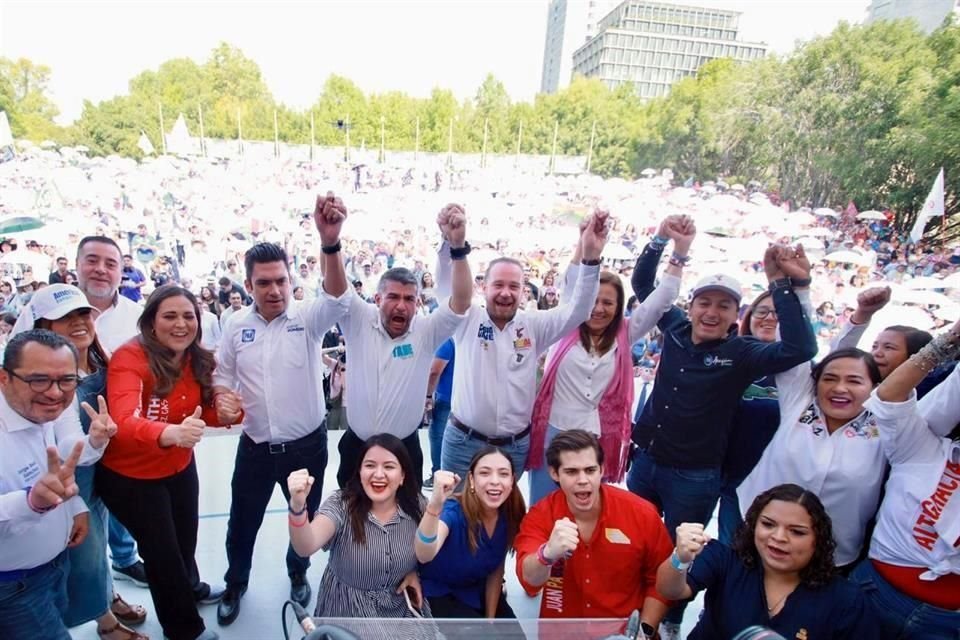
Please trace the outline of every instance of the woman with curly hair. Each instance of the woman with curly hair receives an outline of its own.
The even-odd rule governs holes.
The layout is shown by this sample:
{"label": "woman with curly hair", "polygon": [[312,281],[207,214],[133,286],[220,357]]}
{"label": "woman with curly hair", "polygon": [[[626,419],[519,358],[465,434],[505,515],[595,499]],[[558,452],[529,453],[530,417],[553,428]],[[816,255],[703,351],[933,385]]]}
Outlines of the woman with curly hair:
{"label": "woman with curly hair", "polygon": [[839,576],[833,566],[834,546],[831,521],[817,495],[793,484],[783,484],[763,492],[753,502],[731,548],[710,540],[700,523],[683,523],[677,528],[676,549],[657,571],[657,590],[667,598],[681,600],[692,598],[699,591],[706,590],[702,616],[687,640],[725,640],[754,625],[768,627],[785,638],[807,638],[820,640],[880,637],[864,594],[854,585]]}
{"label": "woman with curly hair", "polygon": [[200,581],[194,556],[197,542],[199,485],[193,450],[207,425],[226,426],[240,422],[242,414],[215,410],[212,376],[215,365],[213,354],[201,346],[201,309],[195,296],[185,288],[169,285],[156,290],[150,297],[139,320],[140,334],[116,350],[110,360],[107,372],[108,407],[119,429],[96,471],[95,487],[112,514],[124,524],[138,542],[157,616],[165,634],[171,640],[213,640],[218,634],[206,629],[196,605],[217,602],[223,591]]}

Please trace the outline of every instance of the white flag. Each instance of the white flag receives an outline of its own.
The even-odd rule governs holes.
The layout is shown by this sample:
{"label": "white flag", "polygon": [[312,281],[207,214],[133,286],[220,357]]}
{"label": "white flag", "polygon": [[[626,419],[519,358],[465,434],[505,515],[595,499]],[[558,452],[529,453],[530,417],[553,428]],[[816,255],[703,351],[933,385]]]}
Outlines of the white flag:
{"label": "white flag", "polygon": [[138,141],[137,145],[140,150],[146,155],[155,155],[155,149],[152,144],[150,140],[143,131]]}
{"label": "white flag", "polygon": [[916,222],[910,233],[910,240],[914,243],[918,242],[922,236],[927,222],[932,218],[938,216],[943,216],[945,212],[944,197],[944,171],[942,166],[922,209],[918,214]]}
{"label": "white flag", "polygon": [[0,111],[0,148],[12,145],[14,141],[7,116],[4,111]]}

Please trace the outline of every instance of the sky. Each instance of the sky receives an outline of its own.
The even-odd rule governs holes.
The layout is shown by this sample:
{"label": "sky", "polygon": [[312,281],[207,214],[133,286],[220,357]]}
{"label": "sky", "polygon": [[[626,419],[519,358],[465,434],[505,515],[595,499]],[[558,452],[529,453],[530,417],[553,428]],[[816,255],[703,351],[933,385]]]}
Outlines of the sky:
{"label": "sky", "polygon": [[[97,102],[126,93],[129,79],[172,58],[189,57],[202,64],[220,41],[230,42],[258,64],[275,99],[300,110],[315,102],[327,77],[333,72],[350,78],[365,92],[401,91],[425,98],[434,87],[450,88],[460,99],[472,96],[488,72],[496,75],[514,100],[530,100],[539,90],[548,0],[352,0],[255,2],[199,0],[115,0],[111,2],[0,0],[0,57],[25,57],[51,67],[50,95],[61,111],[60,122],[66,124],[79,116],[85,99]],[[829,33],[840,21],[861,22],[869,0],[690,0],[684,4],[741,10],[741,39],[768,42],[773,53],[789,53],[797,42]]]}

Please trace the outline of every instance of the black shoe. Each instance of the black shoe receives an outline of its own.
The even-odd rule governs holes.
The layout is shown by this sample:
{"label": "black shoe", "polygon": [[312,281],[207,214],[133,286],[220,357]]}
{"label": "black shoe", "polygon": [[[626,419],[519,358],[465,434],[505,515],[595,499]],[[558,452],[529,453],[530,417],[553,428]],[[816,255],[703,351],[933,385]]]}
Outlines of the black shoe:
{"label": "black shoe", "polygon": [[225,590],[218,605],[217,614],[217,621],[220,626],[228,626],[234,621],[239,613],[241,599],[246,590],[245,586],[241,587],[228,585]]}
{"label": "black shoe", "polygon": [[423,488],[432,490],[433,488],[433,477],[431,476],[423,481]]}
{"label": "black shoe", "polygon": [[124,580],[129,581],[139,587],[147,588],[148,584],[144,566],[142,561],[139,560],[132,565],[122,568],[112,566],[115,580]]}
{"label": "black shoe", "polygon": [[291,584],[290,599],[304,607],[308,607],[312,592],[311,588],[306,579],[305,574],[298,574],[290,575]]}

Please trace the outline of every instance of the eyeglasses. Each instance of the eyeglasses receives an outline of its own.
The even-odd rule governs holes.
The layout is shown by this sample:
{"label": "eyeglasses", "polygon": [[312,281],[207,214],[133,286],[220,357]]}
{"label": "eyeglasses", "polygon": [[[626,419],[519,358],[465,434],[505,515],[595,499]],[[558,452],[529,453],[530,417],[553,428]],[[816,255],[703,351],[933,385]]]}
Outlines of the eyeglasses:
{"label": "eyeglasses", "polygon": [[75,375],[54,379],[46,377],[24,377],[17,374],[11,370],[5,369],[9,375],[26,383],[33,392],[38,393],[43,393],[49,390],[55,383],[61,392],[66,392],[74,391],[79,383],[79,377]]}
{"label": "eyeglasses", "polygon": [[775,309],[767,307],[757,307],[752,313],[752,317],[759,320],[763,320],[769,316],[778,317]]}

